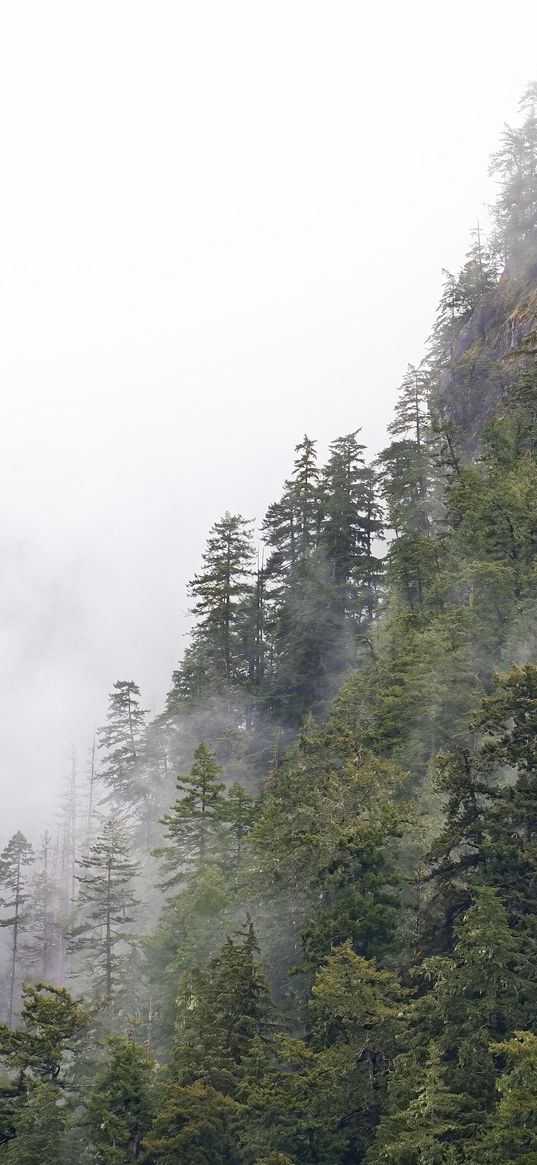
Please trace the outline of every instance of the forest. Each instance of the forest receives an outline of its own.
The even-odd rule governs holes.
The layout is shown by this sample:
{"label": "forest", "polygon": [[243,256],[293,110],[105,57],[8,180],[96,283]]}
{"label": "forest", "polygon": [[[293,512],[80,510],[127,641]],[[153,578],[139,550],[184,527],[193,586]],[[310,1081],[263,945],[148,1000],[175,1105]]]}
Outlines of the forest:
{"label": "forest", "polygon": [[459,273],[445,271],[441,301],[423,360],[403,374],[385,448],[371,458],[356,431],[334,438],[322,464],[313,435],[298,439],[282,491],[260,523],[227,511],[214,523],[188,594],[193,628],[159,716],[150,717],[135,679],[118,679],[84,766],[75,763],[58,805],[57,826],[31,842],[22,823],[0,854],[1,941],[4,972],[0,992],[0,1158],[16,1165],[129,1165],[492,1165],[537,1160],[537,83],[523,94],[518,123],[507,127],[491,164],[498,192],[487,237],[478,224]]}

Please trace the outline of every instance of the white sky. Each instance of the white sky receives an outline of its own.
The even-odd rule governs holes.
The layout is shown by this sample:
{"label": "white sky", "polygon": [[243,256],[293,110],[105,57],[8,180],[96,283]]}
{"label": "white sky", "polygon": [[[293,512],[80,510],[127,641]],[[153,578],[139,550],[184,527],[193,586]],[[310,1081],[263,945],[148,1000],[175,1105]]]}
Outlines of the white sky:
{"label": "white sky", "polygon": [[0,7],[0,568],[0,842],[19,826],[33,832],[52,815],[50,790],[64,771],[72,743],[83,755],[117,677],[139,681],[147,704],[158,710],[185,638],[186,580],[196,571],[208,528],[227,507],[259,520],[289,469],[293,447],[306,430],[325,450],[330,439],[360,426],[370,447],[380,448],[405,364],[421,359],[440,291],[442,268],[460,265],[478,215],[483,222],[492,193],[486,165],[527,81],[537,76],[537,5],[527,2],[386,3],[232,0],[109,0],[98,2],[4,0]]}

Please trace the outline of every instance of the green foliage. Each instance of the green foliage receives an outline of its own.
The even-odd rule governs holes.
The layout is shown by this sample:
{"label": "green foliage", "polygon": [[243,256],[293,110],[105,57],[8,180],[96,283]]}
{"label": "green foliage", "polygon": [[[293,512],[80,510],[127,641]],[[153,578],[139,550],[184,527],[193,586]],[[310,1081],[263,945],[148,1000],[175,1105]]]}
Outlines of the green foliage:
{"label": "green foliage", "polygon": [[178,797],[170,812],[161,819],[171,843],[157,850],[157,856],[163,856],[167,873],[166,887],[171,887],[180,883],[191,874],[193,869],[201,869],[214,853],[216,835],[220,827],[224,801],[222,794],[225,785],[217,780],[220,770],[214,753],[202,743],[196,749],[194,763],[188,776],[177,776]]}
{"label": "green foliage", "polygon": [[12,1029],[5,1025],[0,1025],[0,1061],[6,1073],[0,1084],[0,1147],[6,1144],[11,1159],[27,1163],[39,1160],[58,1160],[67,1112],[65,1107],[68,1099],[67,1078],[69,1063],[76,1051],[80,1049],[80,1042],[88,1027],[89,1017],[81,1005],[64,989],[39,984],[23,988],[23,1005],[19,1027]]}
{"label": "green foliage", "polygon": [[141,1153],[143,1139],[151,1124],[153,1109],[154,1074],[155,1067],[147,1051],[139,1045],[121,1036],[110,1040],[110,1053],[106,1065],[97,1075],[87,1101],[87,1122],[91,1141],[102,1165],[126,1165],[133,1160],[143,1160]]}
{"label": "green foliage", "polygon": [[223,1165],[233,1159],[230,1154],[230,1144],[232,1140],[232,1120],[235,1110],[235,1103],[228,1097],[224,1097],[200,1080],[190,1085],[182,1086],[173,1082],[164,1086],[164,1098],[149,1134],[144,1140],[144,1146],[160,1165],[176,1165],[180,1161],[182,1165]]}
{"label": "green foliage", "polygon": [[178,1000],[177,1029],[173,1066],[174,1076],[184,1085],[196,1079],[202,1079],[225,1095],[234,1094],[240,1065],[255,1038],[268,1039],[275,1023],[268,987],[257,960],[258,948],[252,924],[248,922],[238,936],[238,941],[228,938],[220,952],[209,961],[206,968],[198,968],[187,977],[181,987]]}

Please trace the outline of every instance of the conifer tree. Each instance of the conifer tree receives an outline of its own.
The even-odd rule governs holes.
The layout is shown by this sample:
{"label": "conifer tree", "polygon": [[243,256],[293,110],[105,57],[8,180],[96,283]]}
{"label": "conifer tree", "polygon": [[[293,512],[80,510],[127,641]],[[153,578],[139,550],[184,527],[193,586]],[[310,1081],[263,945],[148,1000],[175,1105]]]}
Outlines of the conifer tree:
{"label": "conifer tree", "polygon": [[36,865],[32,880],[31,903],[29,911],[29,934],[25,946],[25,957],[42,982],[60,982],[62,969],[63,923],[61,908],[61,890],[55,878],[52,837],[47,829],[41,840],[41,844],[36,856]]}
{"label": "conifer tree", "polygon": [[160,1165],[203,1165],[227,1165],[236,1159],[233,1151],[234,1141],[234,1119],[236,1115],[236,1106],[231,1098],[223,1095],[201,1081],[185,1086],[172,1082],[164,1084],[164,1098],[148,1135],[144,1140],[144,1145],[153,1159]]}
{"label": "conifer tree", "polygon": [[252,924],[249,919],[236,938],[228,937],[221,951],[211,959],[205,969],[198,969],[188,976],[179,993],[177,1031],[174,1059],[174,1076],[184,1086],[200,1079],[225,1095],[233,1095],[239,1076],[240,1065],[256,1037],[265,1040],[270,1038],[274,1025],[273,1010],[267,983],[258,961],[259,948]]}
{"label": "conifer tree", "polygon": [[223,840],[225,865],[227,869],[237,878],[243,857],[245,839],[253,826],[256,814],[256,804],[254,799],[239,782],[235,782],[228,790],[224,801],[218,814],[225,827],[225,834]]}
{"label": "conifer tree", "polygon": [[517,1030],[510,1039],[491,1045],[491,1054],[504,1060],[504,1069],[499,1078],[497,1086],[500,1098],[484,1137],[471,1148],[468,1158],[471,1165],[476,1165],[480,1162],[486,1165],[514,1164],[519,1161],[528,1165],[532,1165],[537,1156],[537,1037],[533,1032]]}
{"label": "conifer tree", "polygon": [[69,1098],[67,1086],[67,1068],[88,1026],[88,1015],[79,1003],[64,989],[41,985],[24,987],[20,1026],[14,1030],[5,1025],[0,1025],[0,1062],[7,1075],[0,1086],[0,1147],[8,1145],[9,1157],[28,1165],[37,1161],[57,1161],[62,1139],[66,1112],[57,1108],[60,1101],[64,1107]]}
{"label": "conifer tree", "polygon": [[99,747],[104,755],[103,765],[99,774],[108,791],[106,799],[127,816],[139,813],[144,794],[142,770],[143,739],[147,710],[140,707],[140,690],[133,681],[116,681],[110,694],[106,725],[98,729]]}
{"label": "conifer tree", "polygon": [[302,441],[295,448],[295,457],[292,484],[293,492],[296,499],[297,513],[297,542],[299,555],[303,557],[317,544],[319,531],[319,511],[318,488],[319,472],[316,459],[316,443],[305,435]]}
{"label": "conifer tree", "polygon": [[335,585],[337,606],[342,615],[361,614],[360,610],[356,611],[356,589],[360,581],[359,574],[373,529],[380,530],[380,520],[370,517],[371,503],[363,456],[364,446],[357,441],[358,430],[331,443],[329,461],[323,472],[324,515],[322,526],[322,543],[328,558]]}
{"label": "conifer tree", "polygon": [[27,867],[31,865],[35,859],[32,847],[21,832],[17,831],[12,837],[0,856],[0,905],[8,914],[0,920],[0,926],[11,930],[11,949],[9,963],[7,1005],[7,1022],[10,1027],[13,1019],[21,936],[25,931],[28,923],[28,905],[30,898],[30,892],[26,874]]}
{"label": "conifer tree", "polygon": [[196,619],[192,642],[195,649],[193,664],[206,670],[206,687],[211,684],[214,691],[229,697],[233,689],[244,684],[248,677],[247,661],[245,657],[241,625],[245,600],[250,596],[253,552],[250,523],[241,516],[227,513],[212,527],[203,556],[203,571],[189,583],[189,594],[195,601],[191,611]]}
{"label": "conifer tree", "polygon": [[88,854],[79,860],[77,878],[80,888],[77,906],[77,919],[69,937],[72,953],[85,956],[79,967],[78,974],[84,976],[89,972],[91,991],[94,997],[109,1001],[117,996],[125,982],[124,975],[128,949],[133,947],[135,936],[130,930],[138,903],[133,893],[132,884],[139,871],[139,865],[130,857],[130,849],[125,830],[111,818],[105,822],[101,834],[89,848]]}
{"label": "conifer tree", "polygon": [[157,856],[163,857],[166,874],[165,887],[178,885],[196,871],[202,868],[207,861],[215,856],[215,842],[221,827],[224,800],[223,796],[224,784],[217,780],[221,770],[214,753],[202,742],[197,748],[189,775],[177,777],[178,798],[169,813],[161,819],[170,843],[155,850]]}
{"label": "conifer tree", "polygon": [[491,173],[499,176],[500,190],[496,211],[497,225],[508,254],[532,235],[537,225],[537,83],[531,83],[524,92],[519,105],[522,116],[521,124],[517,127],[505,126],[501,148],[494,154],[491,164]]}
{"label": "conifer tree", "polygon": [[106,1064],[97,1074],[86,1104],[89,1133],[92,1145],[97,1152],[99,1161],[106,1165],[126,1165],[127,1162],[146,1159],[143,1150],[143,1139],[148,1131],[152,1120],[155,1065],[145,1048],[124,1037],[111,1037],[110,1050]]}

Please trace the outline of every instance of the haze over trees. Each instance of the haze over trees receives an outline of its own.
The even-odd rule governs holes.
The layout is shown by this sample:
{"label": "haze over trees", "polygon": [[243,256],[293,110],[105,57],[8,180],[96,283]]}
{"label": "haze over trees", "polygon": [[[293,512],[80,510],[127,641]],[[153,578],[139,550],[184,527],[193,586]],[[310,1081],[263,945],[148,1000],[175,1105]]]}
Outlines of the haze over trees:
{"label": "haze over trees", "polygon": [[18,830],[0,855],[0,918],[6,941],[0,1041],[0,1161],[174,1165],[509,1165],[537,1161],[537,990],[535,914],[537,903],[537,309],[537,88],[532,84],[522,98],[520,124],[508,129],[492,164],[499,184],[493,239],[477,227],[460,273],[448,274],[425,359],[404,371],[385,448],[371,460],[356,430],[333,439],[323,464],[311,434],[297,441],[282,492],[260,523],[226,511],[210,530],[199,571],[189,585],[193,629],[160,714],[151,720],[135,680],[117,680],[84,778],[74,760],[57,830],[32,843]]}

